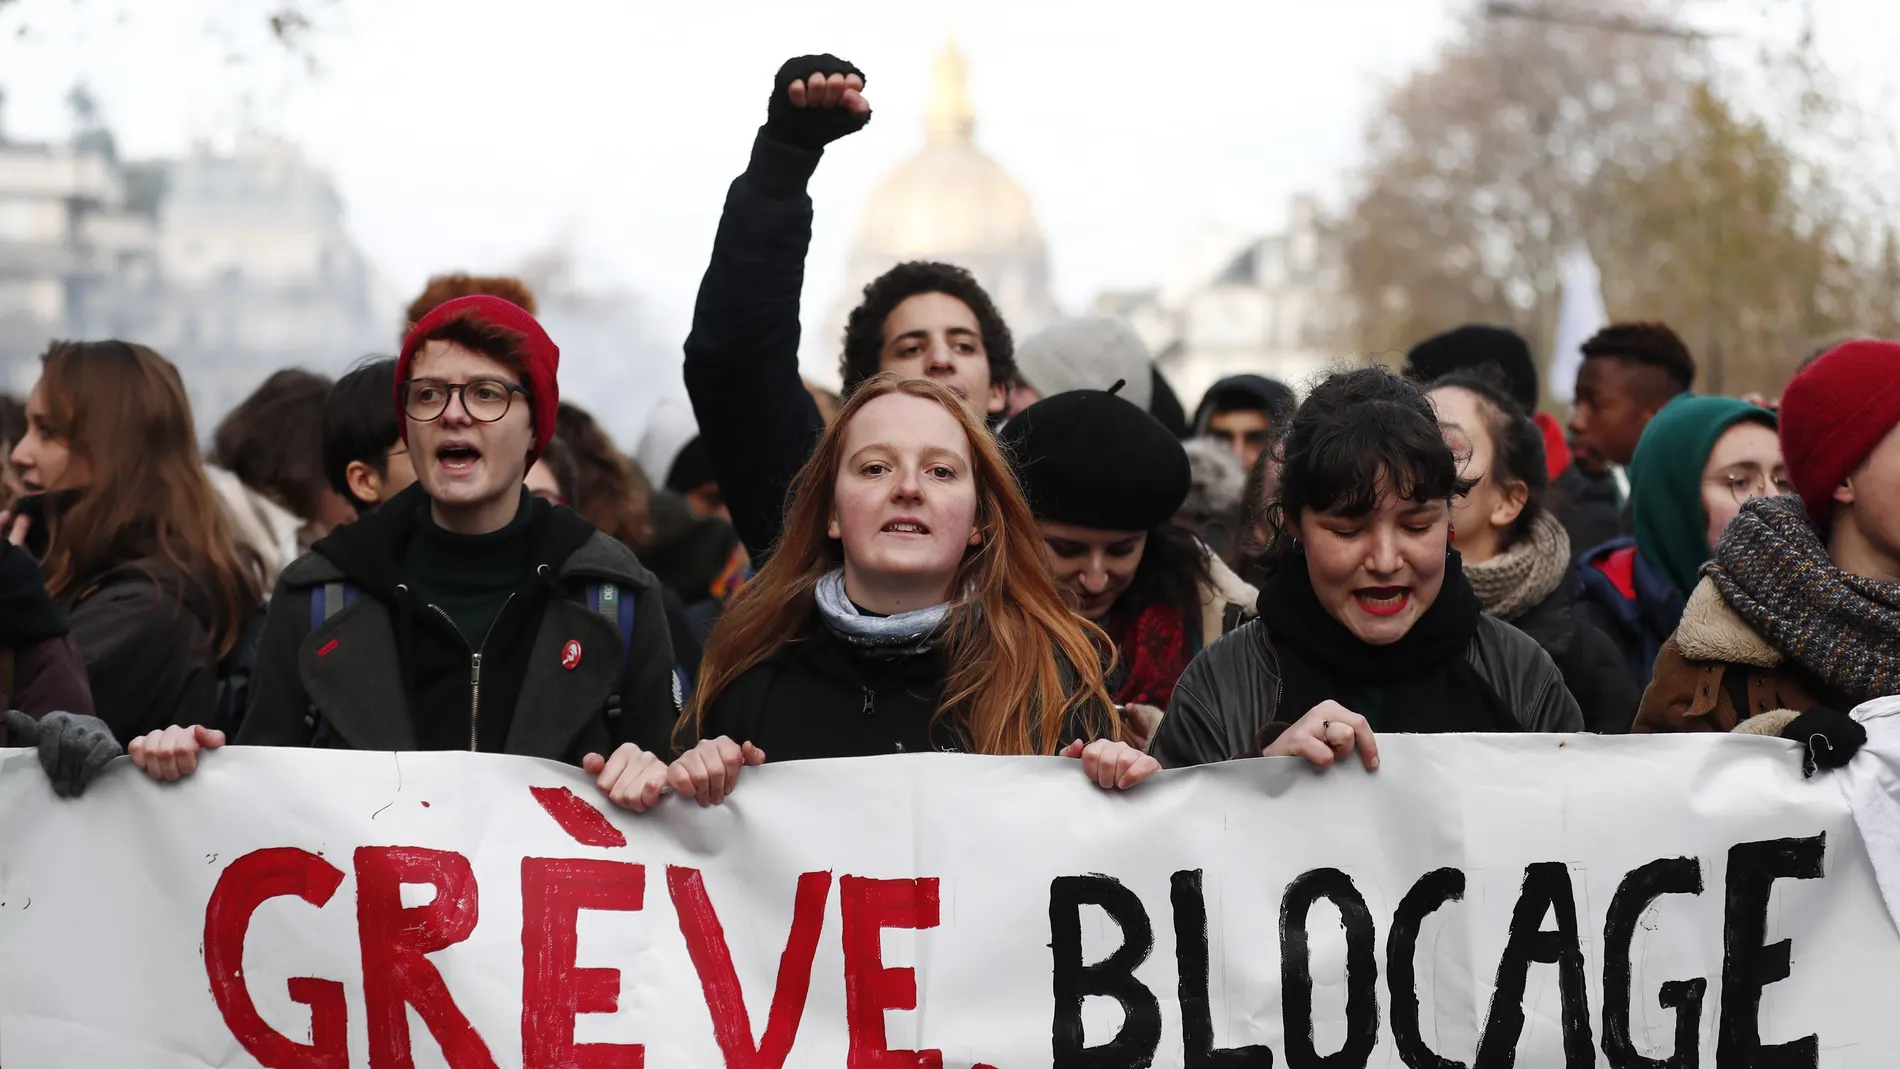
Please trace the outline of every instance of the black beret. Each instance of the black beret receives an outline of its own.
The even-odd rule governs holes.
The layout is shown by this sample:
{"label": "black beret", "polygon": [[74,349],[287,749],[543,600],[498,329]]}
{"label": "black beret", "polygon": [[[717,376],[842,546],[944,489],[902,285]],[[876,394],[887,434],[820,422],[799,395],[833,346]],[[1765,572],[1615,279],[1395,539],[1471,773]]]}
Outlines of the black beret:
{"label": "black beret", "polygon": [[1006,423],[999,434],[1037,520],[1115,531],[1149,531],[1169,521],[1184,503],[1192,484],[1189,460],[1183,445],[1159,420],[1131,402],[1102,390],[1078,390],[1055,394],[1028,407]]}
{"label": "black beret", "polygon": [[1540,403],[1538,373],[1528,345],[1521,335],[1507,328],[1482,325],[1465,325],[1421,341],[1408,353],[1404,370],[1405,376],[1426,385],[1445,375],[1462,371],[1477,371],[1488,365],[1494,366],[1505,380],[1503,384],[1512,397],[1533,412]]}

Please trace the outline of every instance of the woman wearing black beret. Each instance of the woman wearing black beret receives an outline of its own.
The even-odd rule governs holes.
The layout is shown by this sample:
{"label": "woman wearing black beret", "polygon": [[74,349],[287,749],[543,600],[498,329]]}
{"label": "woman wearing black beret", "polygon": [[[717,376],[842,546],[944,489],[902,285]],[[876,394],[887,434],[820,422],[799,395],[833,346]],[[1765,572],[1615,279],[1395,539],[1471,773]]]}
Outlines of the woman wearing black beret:
{"label": "woman wearing black beret", "polygon": [[1135,736],[1143,738],[1169,703],[1175,683],[1197,652],[1253,611],[1256,593],[1172,519],[1190,491],[1189,457],[1177,438],[1146,410],[1116,395],[1118,390],[1075,390],[1048,396],[1015,415],[999,433],[1035,515],[1052,572],[1077,612],[1104,630],[1118,655],[1107,684]]}

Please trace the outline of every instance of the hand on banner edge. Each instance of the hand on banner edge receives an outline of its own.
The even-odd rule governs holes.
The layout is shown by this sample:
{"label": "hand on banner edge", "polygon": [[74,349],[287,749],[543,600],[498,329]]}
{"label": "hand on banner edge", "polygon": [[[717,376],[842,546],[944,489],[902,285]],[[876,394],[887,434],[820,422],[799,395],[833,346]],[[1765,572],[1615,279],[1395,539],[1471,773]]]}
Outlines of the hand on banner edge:
{"label": "hand on banner edge", "polygon": [[1104,739],[1087,742],[1078,738],[1058,753],[1058,757],[1081,760],[1084,774],[1102,788],[1129,789],[1161,769],[1158,760],[1127,743]]}
{"label": "hand on banner edge", "polygon": [[36,749],[41,767],[59,798],[77,798],[124,752],[106,723],[94,715],[55,710],[36,718],[20,710],[6,710],[4,720],[13,744]]}
{"label": "hand on banner edge", "polygon": [[1328,769],[1338,760],[1357,750],[1367,771],[1375,771],[1379,766],[1378,748],[1374,734],[1365,718],[1334,701],[1327,700],[1309,710],[1301,719],[1285,729],[1260,754],[1265,757],[1304,757],[1316,770]]}
{"label": "hand on banner edge", "polygon": [[200,725],[184,726],[175,725],[134,738],[127,750],[135,765],[156,780],[175,781],[193,773],[197,767],[199,751],[220,748],[226,741],[225,732]]}
{"label": "hand on banner edge", "polygon": [[702,807],[721,804],[734,787],[743,767],[761,765],[766,759],[765,753],[750,742],[739,744],[725,736],[702,741],[673,762],[667,772],[667,784],[681,796],[696,799]]}
{"label": "hand on banner edge", "polygon": [[581,767],[586,773],[596,776],[596,785],[616,807],[641,814],[656,804],[667,785],[668,766],[663,759],[630,742],[621,744],[608,758],[596,753],[588,753],[583,758]]}

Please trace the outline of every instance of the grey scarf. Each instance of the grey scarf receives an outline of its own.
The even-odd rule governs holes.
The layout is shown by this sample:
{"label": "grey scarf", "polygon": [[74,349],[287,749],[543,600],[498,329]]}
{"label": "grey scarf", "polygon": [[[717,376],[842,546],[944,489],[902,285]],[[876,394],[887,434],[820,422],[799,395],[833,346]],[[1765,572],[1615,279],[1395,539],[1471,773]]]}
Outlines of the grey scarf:
{"label": "grey scarf", "polygon": [[830,631],[849,644],[871,652],[889,656],[899,656],[927,652],[937,645],[951,606],[947,603],[885,617],[864,615],[846,594],[842,567],[822,576],[815,589],[815,604],[821,619]]}
{"label": "grey scarf", "polygon": [[1850,574],[1835,566],[1808,522],[1799,496],[1784,495],[1748,501],[1723,533],[1716,548],[1716,562],[1705,570],[1728,605],[1787,658],[1807,669],[1840,698],[1855,704],[1877,697],[1900,694],[1900,584]]}
{"label": "grey scarf", "polygon": [[1540,513],[1527,537],[1507,551],[1481,563],[1464,562],[1465,575],[1482,602],[1485,614],[1505,620],[1514,620],[1543,602],[1561,585],[1569,569],[1571,553],[1570,540],[1560,521],[1547,510]]}

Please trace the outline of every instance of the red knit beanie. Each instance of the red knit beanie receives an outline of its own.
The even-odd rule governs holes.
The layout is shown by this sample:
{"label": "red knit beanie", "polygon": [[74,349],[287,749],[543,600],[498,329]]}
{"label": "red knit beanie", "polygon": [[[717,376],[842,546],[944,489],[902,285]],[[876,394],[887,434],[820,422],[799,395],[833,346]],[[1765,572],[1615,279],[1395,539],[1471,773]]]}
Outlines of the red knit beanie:
{"label": "red knit beanie", "polygon": [[1825,533],[1831,522],[1834,506],[1833,494],[1900,419],[1900,344],[1873,340],[1849,341],[1823,354],[1788,384],[1779,409],[1779,432],[1783,455],[1793,482],[1815,524]]}
{"label": "red knit beanie", "polygon": [[543,453],[554,435],[559,398],[557,376],[560,352],[534,317],[518,306],[500,298],[484,295],[472,295],[445,302],[424,316],[406,335],[397,364],[395,405],[403,439],[407,443],[407,420],[403,409],[402,390],[409,377],[412,361],[430,333],[456,318],[502,328],[521,336],[520,353],[523,359],[524,385],[529,392],[535,441],[527,460],[531,466]]}

